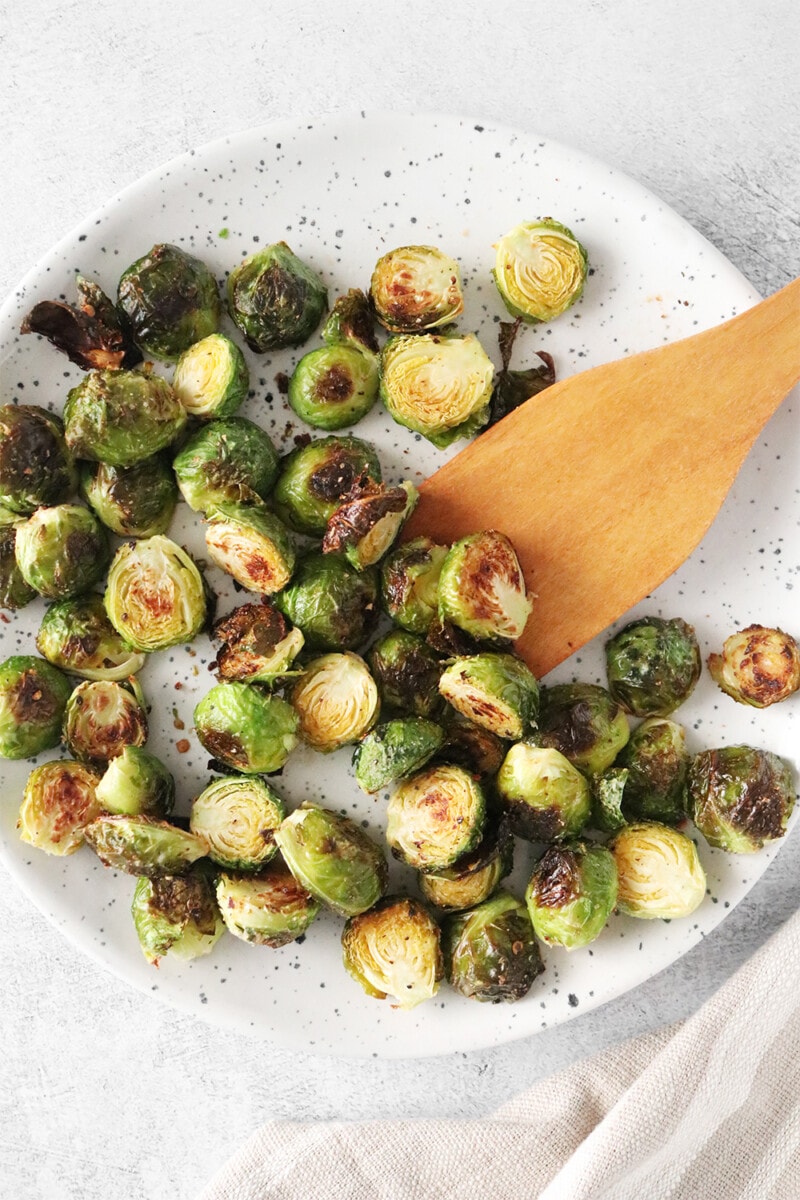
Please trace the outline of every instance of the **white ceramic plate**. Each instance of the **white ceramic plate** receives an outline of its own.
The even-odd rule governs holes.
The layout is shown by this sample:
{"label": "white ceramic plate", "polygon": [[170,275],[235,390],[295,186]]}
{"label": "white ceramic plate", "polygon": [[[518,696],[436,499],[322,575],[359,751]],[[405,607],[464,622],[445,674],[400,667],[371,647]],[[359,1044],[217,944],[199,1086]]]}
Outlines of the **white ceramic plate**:
{"label": "white ceramic plate", "polygon": [[[521,219],[550,214],[571,227],[588,247],[593,270],[582,302],[548,327],[524,330],[518,342],[518,366],[539,347],[553,353],[560,376],[711,327],[758,299],[739,273],[691,227],[643,188],[601,163],[535,135],[452,118],[361,114],[306,125],[280,124],[239,134],[177,159],[116,196],[53,249],[28,275],[0,314],[2,398],[60,409],[81,372],[42,340],[17,335],[21,318],[37,300],[72,295],[75,270],[94,276],[112,294],[122,269],[156,242],[174,242],[205,259],[221,280],[233,265],[257,247],[283,238],[321,273],[333,295],[368,282],[375,259],[391,247],[414,242],[439,244],[461,261],[467,302],[461,328],[475,331],[496,360],[496,322],[505,315],[490,277],[493,241]],[[135,986],[198,1016],[295,1047],[344,1055],[416,1056],[477,1049],[534,1033],[609,1000],[667,966],[713,929],[762,874],[778,846],[753,857],[734,857],[699,846],[709,879],[709,897],[685,922],[643,922],[616,916],[592,947],[571,953],[546,951],[546,969],[525,1000],[514,1005],[478,1006],[443,988],[436,998],[408,1014],[367,997],[340,966],[340,920],[322,914],[302,942],[274,952],[225,937],[210,956],[185,965],[165,959],[157,972],[142,957],[128,913],[134,880],[103,868],[88,848],[63,861],[32,850],[17,839],[13,824],[29,763],[5,763],[0,846],[5,865],[50,920],[76,945]],[[789,400],[760,439],[712,530],[691,560],[634,613],[679,615],[694,625],[706,654],[734,630],[756,620],[797,631],[793,586],[798,573],[798,490],[785,481],[796,478],[797,434]],[[208,780],[207,755],[191,735],[193,706],[211,685],[212,647],[204,640],[153,656],[141,676],[153,709],[151,747],[176,773],[181,812]],[[682,713],[692,750],[745,740],[793,758],[800,710],[795,700],[761,713],[741,707],[717,691],[706,673]],[[308,798],[349,813],[382,837],[385,798],[364,798],[350,777],[348,750],[324,758],[301,749],[292,758],[278,786],[292,805]],[[459,448],[443,453],[393,423],[378,409],[356,429],[378,446],[387,479],[424,478]],[[301,429],[273,383],[277,372],[290,370],[300,351],[249,358],[254,392],[243,412],[268,428],[283,449]],[[0,627],[3,656],[31,652],[44,607],[38,600]],[[551,678],[603,681],[602,638],[563,664]],[[182,504],[170,533],[200,556],[205,552],[200,523]],[[214,569],[208,573],[224,613],[247,597],[235,595],[226,576]],[[609,472],[626,471],[624,428],[603,448]],[[513,886],[520,892],[531,868],[531,850],[519,841]],[[395,864],[394,883],[413,887],[413,873]],[[182,756],[175,743],[190,736],[192,749]],[[189,731],[174,728],[173,712]]]}

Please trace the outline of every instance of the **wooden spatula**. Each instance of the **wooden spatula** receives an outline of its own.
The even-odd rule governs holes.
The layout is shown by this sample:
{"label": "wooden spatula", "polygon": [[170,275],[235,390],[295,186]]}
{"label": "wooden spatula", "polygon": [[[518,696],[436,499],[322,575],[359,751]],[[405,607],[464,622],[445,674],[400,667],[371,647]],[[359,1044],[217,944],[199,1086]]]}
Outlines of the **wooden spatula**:
{"label": "wooden spatula", "polygon": [[527,402],[473,442],[423,484],[419,504],[403,536],[423,534],[447,542],[479,529],[502,530],[516,546],[530,590],[537,595],[532,616],[517,647],[537,675],[543,675],[612,622],[666,579],[687,557],[709,528],[759,431],[800,376],[800,278],[771,297],[719,327],[678,342],[604,365],[563,380]]}

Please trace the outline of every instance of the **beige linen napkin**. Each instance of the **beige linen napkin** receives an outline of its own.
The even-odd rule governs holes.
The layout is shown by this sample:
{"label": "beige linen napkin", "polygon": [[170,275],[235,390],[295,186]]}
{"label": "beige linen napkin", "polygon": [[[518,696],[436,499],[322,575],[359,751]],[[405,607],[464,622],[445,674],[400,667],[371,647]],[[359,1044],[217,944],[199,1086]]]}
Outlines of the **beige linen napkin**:
{"label": "beige linen napkin", "polygon": [[490,1197],[494,1200],[729,1200],[800,1200],[800,914],[796,915],[692,1017],[678,1025],[616,1046],[544,1081],[482,1120],[416,1120],[307,1124],[271,1121],[258,1131],[206,1188],[199,1200],[447,1200],[458,1197]]}

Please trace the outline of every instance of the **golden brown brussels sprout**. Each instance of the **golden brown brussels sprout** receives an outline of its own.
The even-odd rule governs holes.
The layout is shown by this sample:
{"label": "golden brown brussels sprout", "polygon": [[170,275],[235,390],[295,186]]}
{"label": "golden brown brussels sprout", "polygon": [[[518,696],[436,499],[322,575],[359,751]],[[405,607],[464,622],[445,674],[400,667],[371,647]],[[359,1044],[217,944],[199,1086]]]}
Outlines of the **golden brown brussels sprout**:
{"label": "golden brown brussels sprout", "polygon": [[274,832],[286,815],[285,804],[275,791],[262,779],[226,777],[212,782],[191,803],[190,830],[208,843],[208,856],[217,864],[231,871],[256,872],[275,855]]}
{"label": "golden brown brussels sprout", "polygon": [[487,730],[463,718],[453,710],[445,726],[445,740],[438,756],[440,760],[461,766],[471,774],[483,780],[491,778],[497,774],[504,759],[508,748],[503,740]]}
{"label": "golden brown brussels sprout", "polygon": [[16,559],[16,524],[0,525],[0,609],[18,610],[35,598],[37,592],[24,580]]}
{"label": "golden brown brussels sprout", "polygon": [[64,670],[87,679],[123,680],[140,671],[147,659],[144,653],[134,651],[130,645],[121,638],[108,619],[102,598],[95,593],[52,604],[45,613],[36,641],[38,651],[52,664]]}
{"label": "golden brown brussels sprout", "polygon": [[409,713],[419,717],[434,717],[442,707],[438,689],[442,666],[436,655],[425,643],[421,637],[403,630],[393,630],[377,641],[369,653],[368,658],[380,692],[382,704],[385,708]]}
{"label": "golden brown brussels sprout", "polygon": [[172,382],[173,390],[189,416],[204,420],[229,417],[236,413],[248,395],[249,373],[245,359],[239,347],[222,333],[212,333],[186,349],[178,360]]}
{"label": "golden brown brussels sprout", "polygon": [[331,436],[310,442],[290,453],[284,461],[275,489],[274,498],[280,512],[295,530],[312,535],[323,536],[329,520],[365,473],[375,483],[381,483],[381,468],[374,450],[368,443],[356,438]]}
{"label": "golden brown brussels sprout", "polygon": [[562,946],[570,950],[587,945],[599,936],[616,905],[618,884],[616,861],[608,848],[587,842],[577,842],[570,845],[549,847],[537,864],[526,890],[526,902],[535,933],[546,944]]}
{"label": "golden brown brussels sprout", "polygon": [[491,530],[473,534],[456,542],[451,548],[442,565],[438,589],[439,616],[479,640],[505,639],[516,640],[523,632],[532,608],[518,558],[512,544],[504,534]]}
{"label": "golden brown brussels sprout", "polygon": [[451,866],[436,872],[418,874],[418,882],[422,893],[429,902],[446,911],[462,911],[482,903],[494,892],[498,884],[510,873],[513,863],[513,839],[504,821],[498,830],[489,832],[475,850],[464,856]]}
{"label": "golden brown brussels sprout", "polygon": [[22,322],[19,332],[40,334],[73,362],[84,369],[115,369],[134,366],[141,361],[142,355],[131,341],[126,319],[97,284],[78,275],[75,280],[78,297],[77,307],[60,301],[43,301],[36,304]]}
{"label": "golden brown brussels sprout", "polygon": [[650,819],[672,824],[680,822],[686,814],[687,792],[687,779],[690,757],[686,748],[685,731],[682,726],[666,718],[648,718],[635,729],[616,761],[617,767],[627,769],[627,778],[624,784],[623,811],[627,819]]}
{"label": "golden brown brussels sprout", "polygon": [[323,430],[336,430],[356,424],[371,410],[378,396],[379,373],[377,356],[348,344],[325,345],[304,355],[296,365],[288,384],[288,399],[291,409],[307,424]]}
{"label": "golden brown brussels sprout", "polygon": [[722,654],[711,654],[707,661],[709,671],[721,690],[738,702],[760,708],[782,701],[800,688],[800,649],[792,637],[780,630],[753,624],[727,638],[724,643]]}
{"label": "golden brown brussels sprout", "polygon": [[377,687],[364,660],[354,653],[331,653],[312,660],[291,690],[290,701],[299,719],[299,733],[304,741],[318,751],[331,752],[347,744],[359,741],[369,730],[377,718],[379,699]]}
{"label": "golden brown brussels sprout", "polygon": [[209,953],[225,929],[217,905],[212,881],[204,871],[196,869],[185,876],[166,876],[154,879],[142,875],[137,881],[132,904],[132,916],[142,950],[148,962],[157,966],[161,958],[170,953],[180,960],[191,960]]}
{"label": "golden brown brussels sprout", "polygon": [[329,520],[322,544],[323,553],[343,552],[348,561],[360,571],[379,562],[395,542],[403,525],[415,507],[418,499],[417,490],[410,481],[403,482],[399,487],[391,488],[372,482],[365,474],[357,482],[350,493]]}
{"label": "golden brown brussels sprout", "polygon": [[145,255],[136,261],[123,272],[118,285],[118,305],[128,320],[136,343],[151,357],[173,362],[191,345],[217,330],[221,313],[220,299],[216,281],[206,265],[178,247],[167,244],[157,244]]}
{"label": "golden brown brussels sprout", "polygon": [[387,342],[382,352],[380,394],[389,413],[396,422],[424,436],[438,448],[445,448],[460,438],[471,437],[488,422],[494,367],[475,335],[452,335],[420,334],[394,336]]}
{"label": "golden brown brussels sprout", "polygon": [[437,545],[425,536],[416,538],[393,550],[382,565],[382,596],[385,609],[394,622],[408,631],[423,635],[427,633],[438,614],[438,588],[441,569],[450,547]]}
{"label": "golden brown brussels sprout", "polygon": [[588,258],[586,250],[566,226],[549,218],[536,221],[521,222],[496,242],[496,260],[493,275],[503,303],[512,315],[530,323],[550,321],[568,309],[582,294],[588,270]]}
{"label": "golden brown brussels sprout", "polygon": [[622,708],[607,691],[598,685],[577,683],[555,685],[542,692],[536,739],[537,744],[557,749],[582,771],[588,774],[600,774],[611,766],[630,736],[629,726]]}
{"label": "golden brown brussels sprout", "polygon": [[580,834],[588,821],[591,810],[591,797],[588,782],[578,769],[557,749],[534,746],[519,741],[509,749],[497,777],[497,788],[506,810],[511,828],[517,835],[532,841],[547,842],[572,838]]}
{"label": "golden brown brussels sprout", "polygon": [[452,323],[463,311],[459,264],[437,247],[412,245],[393,249],[379,259],[372,274],[370,294],[378,319],[392,333],[413,333],[436,328]]}
{"label": "golden brown brussels sprout", "polygon": [[528,993],[535,979],[544,969],[525,904],[502,889],[475,908],[448,917],[442,927],[442,944],[447,978],[455,990],[467,997],[482,1002],[498,1003],[519,1001]]}
{"label": "golden brown brussels sprout", "polygon": [[21,840],[52,855],[68,855],[73,853],[83,844],[85,827],[100,816],[103,808],[95,793],[100,778],[84,764],[63,760],[48,762],[34,769],[27,782],[17,824]]}
{"label": "golden brown brussels sprout", "polygon": [[622,809],[625,788],[629,774],[627,768],[619,767],[611,767],[600,774],[591,777],[592,805],[591,827],[608,833],[615,832],[623,827],[627,821]]}
{"label": "golden brown brussels sprout", "polygon": [[701,656],[694,629],[679,618],[669,619],[645,617],[628,624],[606,644],[606,658],[609,689],[614,698],[629,712],[638,717],[667,716],[688,698],[693,690],[701,672]]}
{"label": "golden brown brussels sprout", "polygon": [[385,890],[388,878],[387,864],[381,850],[357,824],[341,815],[305,802],[282,822],[274,836],[282,855],[293,875],[313,896],[343,916],[354,916],[369,909],[378,901]]}
{"label": "golden brown brussels sprout", "polygon": [[271,773],[281,769],[297,743],[298,718],[293,708],[283,699],[266,693],[256,686],[238,682],[224,682],[213,687],[194,709],[194,720],[197,736],[206,750],[222,763],[243,774]]}
{"label": "golden brown brussels sprout", "polygon": [[390,800],[387,811],[386,839],[395,856],[418,870],[436,872],[451,865],[478,845],[483,834],[486,815],[486,802],[482,788],[468,773],[456,766],[443,764],[428,767],[400,783]]}
{"label": "golden brown brussels sprout", "polygon": [[256,504],[270,496],[279,471],[279,457],[268,434],[253,422],[241,417],[231,417],[209,422],[189,437],[172,463],[181,494],[192,509],[206,513],[211,512],[220,505],[235,503]]}
{"label": "golden brown brussels sprout", "polygon": [[76,505],[64,504],[55,507],[39,509],[17,528],[15,551],[19,570],[28,585],[47,598],[65,599],[90,589],[103,577],[110,555],[106,532],[89,509]]}
{"label": "golden brown brussels sprout", "polygon": [[72,689],[69,681],[58,669],[47,662],[34,656],[21,655],[11,657],[0,664],[0,757],[11,759],[28,758],[59,744],[65,709]]}
{"label": "golden brown brussels sprout", "polygon": [[207,854],[208,847],[203,839],[164,821],[143,815],[102,815],[84,828],[85,838],[105,866],[130,874],[152,877],[187,874],[191,864]]}
{"label": "golden brown brussels sprout", "polygon": [[444,733],[440,726],[423,718],[412,717],[390,721],[375,728],[364,737],[356,748],[353,758],[355,779],[363,791],[369,794],[376,793],[392,782],[406,777],[422,767],[439,749],[444,738]]}
{"label": "golden brown brussels sprout", "polygon": [[291,583],[275,597],[275,604],[294,625],[300,628],[310,649],[341,651],[357,649],[369,636],[378,620],[377,576],[372,568],[358,572],[343,556],[311,552],[301,559]]}
{"label": "golden brown brussels sprout", "polygon": [[330,345],[347,344],[377,354],[379,349],[374,327],[374,314],[367,296],[359,289],[350,289],[347,293],[336,300],[322,331],[323,338]]}
{"label": "golden brown brussels sprout", "polygon": [[166,532],[171,522],[178,497],[178,492],[174,476],[167,459],[160,454],[129,467],[115,467],[104,463],[82,464],[80,480],[82,493],[87,502],[105,526],[122,538],[147,537]]}
{"label": "golden brown brussels sprout", "polygon": [[77,472],[65,445],[63,425],[60,419],[39,406],[24,405],[8,405],[0,407],[0,504],[14,513],[28,515],[41,506],[57,505],[67,500],[77,487]]}
{"label": "golden brown brussels sprout", "polygon": [[479,726],[507,740],[517,740],[525,736],[535,725],[539,701],[539,689],[537,680],[525,663],[509,654],[484,653],[457,659],[442,673],[439,682],[439,693],[461,714]]}
{"label": "golden brown brussels sprout", "polygon": [[206,544],[211,558],[215,564],[248,590],[270,596],[285,587],[291,578],[296,561],[295,548],[290,534],[279,518],[265,508],[236,504],[224,504],[216,508],[209,516],[205,534]]}
{"label": "golden brown brussels sprout", "polygon": [[393,995],[399,1008],[409,1010],[437,993],[444,974],[440,943],[439,928],[424,905],[409,897],[394,896],[385,898],[369,911],[350,918],[345,925],[342,937],[343,961],[346,969],[369,996],[381,1000]]}
{"label": "golden brown brussels sprout", "polygon": [[169,446],[183,429],[187,419],[185,411],[167,382],[158,376],[145,371],[104,371],[90,371],[68,394],[64,412],[66,445],[78,457],[124,467],[135,465]]}
{"label": "golden brown brussels sprout", "polygon": [[741,745],[700,752],[691,762],[688,783],[691,812],[695,825],[710,844],[734,853],[755,853],[766,843],[783,836],[795,802],[795,782],[790,764],[773,753]]}
{"label": "golden brown brussels sprout", "polygon": [[258,353],[303,344],[317,327],[327,306],[327,290],[319,277],[293,253],[284,241],[263,248],[242,261],[230,274],[227,285],[227,304],[230,315],[243,334],[250,348]]}
{"label": "golden brown brussels sprout", "polygon": [[92,763],[104,764],[120,754],[125,746],[141,746],[147,741],[148,725],[144,699],[137,681],[133,677],[128,684],[109,681],[84,681],[74,690],[66,706],[63,733],[64,743],[76,758]]}
{"label": "golden brown brussels sprout", "polygon": [[106,612],[117,633],[135,649],[148,653],[178,644],[191,642],[207,622],[207,599],[205,583],[196,564],[187,552],[168,538],[158,535],[120,546],[109,569],[105,601]]}
{"label": "golden brown brussels sprout", "polygon": [[706,892],[706,878],[694,844],[686,835],[671,827],[655,822],[641,822],[625,826],[610,845],[618,870],[618,908],[627,915],[647,919],[675,919],[690,915],[704,899]]}
{"label": "golden brown brussels sprout", "polygon": [[294,877],[282,862],[276,862],[256,876],[222,873],[218,876],[216,891],[219,908],[225,925],[233,935],[249,943],[277,948],[296,940],[303,935],[319,911],[320,904]]}
{"label": "golden brown brussels sprout", "polygon": [[304,643],[303,633],[298,629],[291,628],[281,613],[269,603],[242,605],[214,626],[213,637],[222,644],[217,656],[217,668],[220,679],[272,685],[284,676],[299,673],[291,668]]}
{"label": "golden brown brussels sprout", "polygon": [[109,763],[97,787],[97,798],[105,811],[130,816],[144,815],[159,818],[167,817],[173,809],[175,797],[175,786],[173,777],[157,757],[138,746],[127,745]]}

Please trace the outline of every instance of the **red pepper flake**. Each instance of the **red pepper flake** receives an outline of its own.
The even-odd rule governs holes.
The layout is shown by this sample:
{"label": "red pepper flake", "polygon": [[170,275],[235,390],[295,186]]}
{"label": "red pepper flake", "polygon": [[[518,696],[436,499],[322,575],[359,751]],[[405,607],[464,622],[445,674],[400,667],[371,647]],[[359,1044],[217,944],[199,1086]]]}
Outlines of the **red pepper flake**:
{"label": "red pepper flake", "polygon": [[177,730],[185,730],[185,724],[178,714],[177,708],[173,707],[173,718],[174,728]]}
{"label": "red pepper flake", "polygon": [[4,613],[0,613],[0,619],[3,623],[10,624],[10,618]]}
{"label": "red pepper flake", "polygon": [[182,682],[178,681],[174,685],[175,690],[182,690],[183,686]]}
{"label": "red pepper flake", "polygon": [[190,742],[186,739],[180,739],[176,744],[176,748],[179,753],[184,754],[188,752],[190,748]]}

